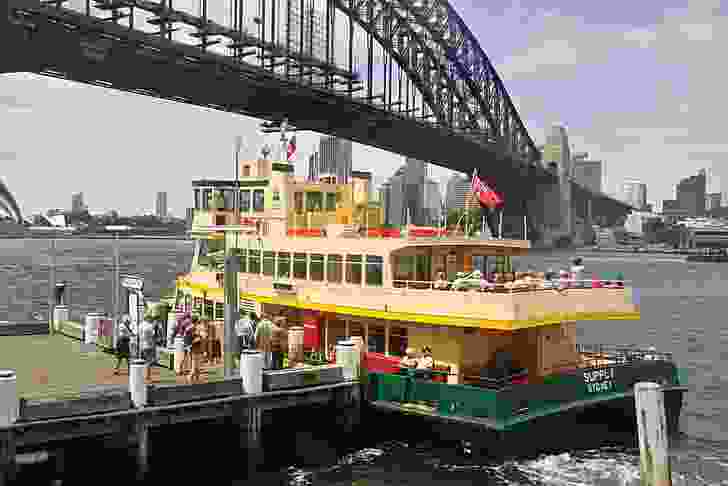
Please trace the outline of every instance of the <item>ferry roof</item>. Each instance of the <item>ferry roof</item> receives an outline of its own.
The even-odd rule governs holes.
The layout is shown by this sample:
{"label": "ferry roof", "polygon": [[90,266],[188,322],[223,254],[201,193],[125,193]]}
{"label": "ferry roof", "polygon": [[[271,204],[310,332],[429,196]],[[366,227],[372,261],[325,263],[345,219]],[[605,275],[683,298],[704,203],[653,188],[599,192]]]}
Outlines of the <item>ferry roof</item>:
{"label": "ferry roof", "polygon": [[[530,242],[525,240],[485,239],[454,237],[374,238],[353,236],[349,237],[287,237],[263,237],[263,250],[271,250],[297,252],[314,252],[318,251],[336,253],[388,254],[406,248],[426,248],[467,247],[488,250],[492,250],[496,253],[507,253],[513,255],[524,255],[530,247]],[[206,230],[195,228],[191,231],[192,236],[199,238],[224,239],[224,231],[231,231],[235,232],[249,228],[234,226],[210,227]],[[257,243],[257,237],[253,235],[243,236],[250,242]]]}

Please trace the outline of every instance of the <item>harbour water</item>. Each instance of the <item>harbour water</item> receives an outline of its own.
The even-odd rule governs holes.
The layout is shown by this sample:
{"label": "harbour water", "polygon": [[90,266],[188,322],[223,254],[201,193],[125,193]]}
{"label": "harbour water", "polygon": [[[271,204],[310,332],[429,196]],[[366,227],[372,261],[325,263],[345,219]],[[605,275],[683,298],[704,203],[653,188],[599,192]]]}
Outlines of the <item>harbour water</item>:
{"label": "harbour water", "polygon": [[[665,255],[590,253],[582,253],[587,272],[622,271],[633,287],[642,311],[642,320],[580,323],[579,342],[595,343],[655,345],[659,350],[672,351],[681,366],[689,369],[690,387],[681,422],[684,435],[672,448],[673,485],[728,485],[728,321],[725,314],[728,291],[728,264],[684,263],[684,257]],[[426,486],[472,484],[555,486],[638,485],[639,453],[631,449],[608,448],[589,451],[572,451],[564,454],[497,464],[480,463],[458,447],[373,431],[364,439],[348,441],[351,453],[328,450],[316,461],[306,460],[307,465],[290,449],[276,455],[276,483],[296,485],[376,485],[393,484]],[[49,240],[0,240],[0,320],[29,320],[34,312],[47,313]],[[70,302],[76,319],[87,312],[112,309],[113,241],[83,240],[57,240],[56,279],[70,282]],[[186,271],[191,257],[192,245],[184,241],[121,240],[122,272],[145,276],[146,295],[154,298],[172,283],[176,274]],[[520,260],[520,269],[566,268],[574,252],[535,254]],[[219,467],[223,461],[209,459],[209,464]]]}

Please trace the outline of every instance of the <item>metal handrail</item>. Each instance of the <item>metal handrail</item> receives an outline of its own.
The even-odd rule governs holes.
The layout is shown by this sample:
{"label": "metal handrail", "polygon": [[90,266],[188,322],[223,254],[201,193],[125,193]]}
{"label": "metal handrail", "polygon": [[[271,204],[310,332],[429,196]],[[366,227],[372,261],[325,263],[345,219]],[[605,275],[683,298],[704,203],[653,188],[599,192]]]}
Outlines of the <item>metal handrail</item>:
{"label": "metal handrail", "polygon": [[673,353],[667,352],[660,352],[653,348],[644,348],[636,346],[602,345],[604,344],[576,344],[577,352],[585,358],[587,362],[598,362],[599,365],[610,364],[622,364],[634,361],[674,361]]}
{"label": "metal handrail", "polygon": [[[591,279],[585,280],[561,279],[547,280],[535,279],[528,283],[521,281],[513,281],[498,283],[488,282],[488,288],[482,291],[501,293],[515,293],[527,291],[539,291],[558,290],[581,289],[610,288],[621,288],[632,282],[627,280],[611,280]],[[436,289],[434,285],[438,282],[429,280],[425,281],[396,279],[392,280],[393,288],[400,288],[418,290],[447,290],[456,291],[451,288],[453,281],[446,281],[449,289]],[[504,288],[505,283],[513,284],[513,282],[518,282],[522,284],[514,288]],[[603,284],[599,287],[593,287],[594,281]],[[477,288],[472,288],[471,290],[481,291],[482,290]],[[549,282],[551,285],[544,285]]]}

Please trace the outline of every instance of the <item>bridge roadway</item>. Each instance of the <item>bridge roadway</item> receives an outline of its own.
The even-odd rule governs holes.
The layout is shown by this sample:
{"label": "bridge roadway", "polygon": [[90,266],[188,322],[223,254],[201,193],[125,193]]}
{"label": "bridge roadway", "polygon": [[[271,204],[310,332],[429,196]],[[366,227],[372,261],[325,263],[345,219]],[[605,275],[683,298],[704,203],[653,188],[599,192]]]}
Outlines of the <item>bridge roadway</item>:
{"label": "bridge roadway", "polygon": [[[0,42],[4,47],[0,53],[0,72],[30,72],[60,77],[74,81],[144,94],[275,121],[287,118],[299,129],[317,131],[441,165],[468,174],[475,168],[497,182],[499,191],[507,195],[510,208],[522,213],[543,185],[556,184],[559,178],[536,161],[526,163],[518,155],[507,152],[502,144],[475,139],[441,126],[407,117],[344,94],[300,84],[297,80],[193,46],[174,41],[36,0],[0,0]],[[597,196],[602,204],[617,212],[624,210],[624,204]]]}

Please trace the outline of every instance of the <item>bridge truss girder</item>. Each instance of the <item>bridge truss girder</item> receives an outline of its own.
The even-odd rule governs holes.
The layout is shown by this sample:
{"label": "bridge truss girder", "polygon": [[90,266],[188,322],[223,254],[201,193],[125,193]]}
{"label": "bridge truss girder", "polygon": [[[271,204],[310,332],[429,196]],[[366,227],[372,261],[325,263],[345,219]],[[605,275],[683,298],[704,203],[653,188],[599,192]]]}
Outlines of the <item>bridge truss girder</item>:
{"label": "bridge truss girder", "polygon": [[[243,0],[231,0],[231,26],[224,26],[207,18],[208,0],[200,0],[201,16],[173,9],[173,0],[88,0],[85,15],[92,16],[91,6],[109,14],[97,20],[116,24],[127,18],[129,29],[134,30],[134,10],[141,10],[157,16],[147,22],[158,27],[157,36],[170,40],[178,25],[183,24],[196,29],[192,36],[199,39],[198,49],[204,53],[212,46],[226,41],[231,53],[230,58],[240,65],[251,65],[246,59],[253,54],[260,67],[279,75],[278,67],[285,66],[284,78],[373,104],[398,115],[449,130],[476,142],[492,146],[528,163],[539,161],[540,154],[525,128],[501,80],[477,41],[462,20],[446,0],[325,0],[326,54],[323,60],[297,49],[295,43],[303,39],[277,39],[273,24],[266,30],[267,21],[275,22],[276,15],[287,15],[290,28],[291,4],[304,0],[286,0],[286,12],[276,12],[276,3],[262,0],[261,27],[257,36],[250,34],[242,25]],[[367,94],[363,98],[353,94],[365,88],[353,67],[350,54],[348,69],[335,64],[333,19],[335,9],[340,10],[368,34]],[[409,107],[410,98],[391,102],[395,80],[391,76],[393,60],[406,75],[405,88],[411,85],[419,91],[423,102],[419,107]],[[389,58],[384,80],[385,94],[372,93],[372,49],[373,39],[387,52]],[[30,0],[24,3],[62,9],[67,0],[41,2]],[[350,36],[348,49],[351,55],[353,41]],[[402,91],[401,77],[397,87]]]}

